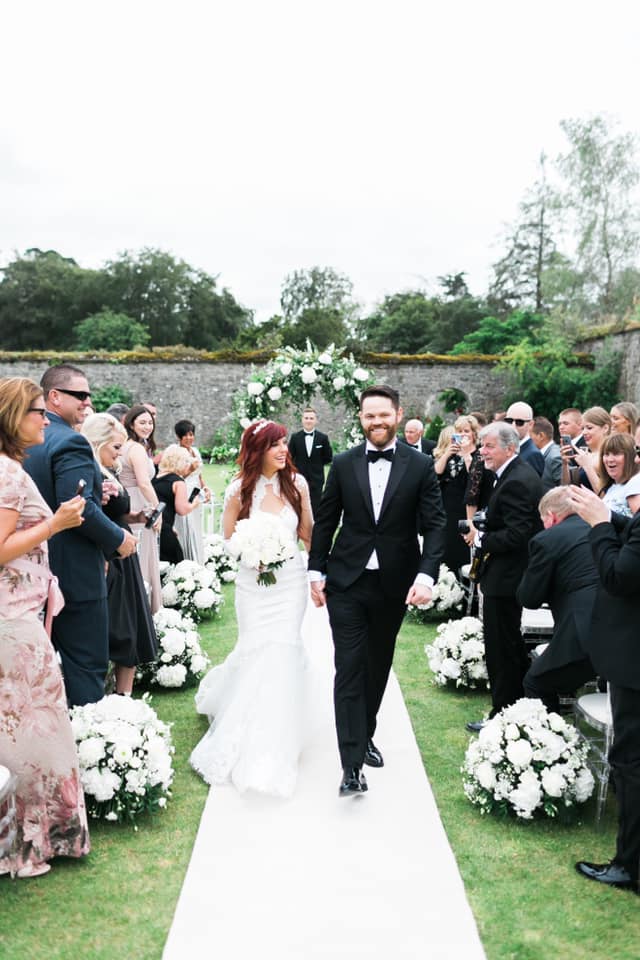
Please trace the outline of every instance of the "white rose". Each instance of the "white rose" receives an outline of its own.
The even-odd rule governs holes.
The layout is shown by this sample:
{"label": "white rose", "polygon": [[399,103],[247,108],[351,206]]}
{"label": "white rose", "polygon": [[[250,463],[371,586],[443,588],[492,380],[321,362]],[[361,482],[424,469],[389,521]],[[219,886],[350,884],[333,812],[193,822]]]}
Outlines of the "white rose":
{"label": "white rose", "polygon": [[277,386],[273,386],[267,391],[267,395],[271,401],[275,401],[279,400],[282,395],[281,389]]}
{"label": "white rose", "polygon": [[343,376],[338,376],[333,379],[333,388],[337,391],[342,390],[346,384],[346,380]]}
{"label": "white rose", "polygon": [[239,422],[243,430],[250,426],[251,422],[251,420],[250,419],[246,417],[242,417]]}
{"label": "white rose", "polygon": [[83,766],[93,766],[105,757],[105,741],[100,737],[91,737],[82,741],[78,746],[78,754],[80,762]]}
{"label": "white rose", "polygon": [[306,366],[301,368],[301,376],[303,384],[310,384],[314,383],[317,379],[317,375],[315,370],[312,367]]}
{"label": "white rose", "polygon": [[196,607],[203,610],[210,609],[215,605],[217,597],[214,591],[208,587],[199,590],[194,594],[193,601]]}
{"label": "white rose", "polygon": [[558,770],[557,765],[549,768],[545,768],[541,773],[542,785],[544,790],[549,796],[556,797],[561,797],[566,787],[566,781],[560,770]]}
{"label": "white rose", "polygon": [[185,666],[181,664],[176,664],[172,666],[163,666],[158,669],[157,674],[157,680],[161,687],[177,688],[182,686],[186,679],[187,672]]}
{"label": "white rose", "polygon": [[128,765],[132,758],[132,750],[128,743],[119,743],[114,745],[112,755],[118,764]]}
{"label": "white rose", "polygon": [[222,573],[222,578],[224,582],[232,582],[236,579],[237,573],[233,570],[227,570]]}
{"label": "white rose", "polygon": [[480,784],[485,790],[492,791],[496,784],[496,775],[495,770],[492,764],[486,760],[479,764],[475,771],[476,778]]}
{"label": "white rose", "polygon": [[356,368],[353,372],[353,378],[359,382],[363,382],[369,379],[369,375],[367,371],[361,368]]}
{"label": "white rose", "polygon": [[441,672],[449,679],[456,679],[460,677],[461,669],[457,661],[450,658],[448,658],[443,661],[441,668]]}
{"label": "white rose", "polygon": [[196,584],[192,577],[186,577],[179,585],[179,592],[190,594],[196,589]]}
{"label": "white rose", "polygon": [[521,738],[517,740],[509,742],[506,748],[506,754],[509,761],[518,769],[522,769],[529,766],[533,757],[533,751],[530,742]]}
{"label": "white rose", "polygon": [[289,375],[292,371],[293,367],[291,363],[285,362],[280,365],[280,371],[285,377]]}
{"label": "white rose", "polygon": [[332,359],[331,355],[327,352],[322,352],[318,357],[318,362],[324,365],[329,365],[332,363]]}
{"label": "white rose", "polygon": [[510,793],[509,798],[515,809],[517,814],[521,816],[525,819],[531,819],[533,812],[540,803],[542,799],[542,792],[538,778],[533,770],[527,769],[521,774],[519,785]]}
{"label": "white rose", "polygon": [[593,792],[594,786],[594,779],[592,774],[588,767],[584,767],[579,773],[574,784],[574,791],[577,802],[584,802],[590,797]]}
{"label": "white rose", "polygon": [[516,724],[508,724],[505,729],[505,738],[510,741],[514,741],[520,739],[520,730]]}
{"label": "white rose", "polygon": [[168,581],[162,588],[162,601],[164,605],[171,607],[177,603],[178,599],[178,593],[176,585],[172,581]]}
{"label": "white rose", "polygon": [[250,381],[247,386],[247,393],[251,396],[258,396],[262,394],[265,388],[264,384],[258,381]]}
{"label": "white rose", "polygon": [[192,672],[197,675],[201,674],[207,668],[208,664],[207,658],[201,655],[195,654],[191,659],[190,667]]}
{"label": "white rose", "polygon": [[[184,634],[178,629],[173,628],[166,631],[161,639],[161,643],[165,654],[169,654],[173,657],[181,655],[185,648],[185,641]],[[162,659],[167,662],[162,655]]]}

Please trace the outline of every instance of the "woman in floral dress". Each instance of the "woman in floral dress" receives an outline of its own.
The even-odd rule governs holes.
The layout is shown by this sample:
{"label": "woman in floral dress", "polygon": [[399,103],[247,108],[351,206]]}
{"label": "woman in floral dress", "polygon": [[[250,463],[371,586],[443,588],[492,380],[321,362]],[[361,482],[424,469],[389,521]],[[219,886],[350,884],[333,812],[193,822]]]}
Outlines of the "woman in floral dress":
{"label": "woman in floral dress", "polygon": [[55,581],[51,579],[46,541],[58,532],[81,525],[84,501],[81,495],[63,503],[54,515],[21,465],[27,447],[43,442],[47,418],[41,388],[26,378],[0,379],[0,613],[0,762],[16,776],[17,840],[11,853],[0,859],[0,873],[32,878],[50,871],[49,860],[55,856],[81,857],[89,852],[89,835],[74,738],[71,729],[63,683],[55,652],[41,620],[46,600],[49,614],[58,612],[63,602]]}

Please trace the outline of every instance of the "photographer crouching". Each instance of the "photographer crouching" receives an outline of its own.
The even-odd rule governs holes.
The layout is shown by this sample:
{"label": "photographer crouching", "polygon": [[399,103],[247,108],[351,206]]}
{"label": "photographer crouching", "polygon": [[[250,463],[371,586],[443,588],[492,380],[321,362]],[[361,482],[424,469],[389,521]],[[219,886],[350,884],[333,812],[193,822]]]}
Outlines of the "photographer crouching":
{"label": "photographer crouching", "polygon": [[[480,433],[481,447],[480,452],[486,468],[495,473],[494,487],[489,498],[484,532],[477,531],[481,539],[479,569],[476,573],[483,595],[483,622],[486,660],[492,699],[491,717],[523,696],[523,679],[528,667],[527,653],[520,629],[521,607],[516,596],[517,589],[527,564],[529,540],[542,528],[537,506],[542,496],[542,485],[538,473],[519,457],[520,438],[514,427],[502,422],[488,424]],[[484,721],[473,721],[466,725],[471,732],[479,732]]]}

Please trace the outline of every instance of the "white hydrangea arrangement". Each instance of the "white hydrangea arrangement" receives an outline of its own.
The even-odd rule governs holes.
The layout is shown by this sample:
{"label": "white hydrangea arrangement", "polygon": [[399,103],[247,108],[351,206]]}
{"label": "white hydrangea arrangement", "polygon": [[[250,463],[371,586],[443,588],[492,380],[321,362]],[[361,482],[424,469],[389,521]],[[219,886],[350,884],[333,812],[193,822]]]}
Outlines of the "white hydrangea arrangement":
{"label": "white hydrangea arrangement", "polygon": [[162,607],[153,617],[158,639],[158,653],[155,661],[139,665],[136,671],[136,681],[166,688],[182,688],[196,685],[210,665],[209,658],[202,649],[195,622],[188,616],[183,615],[180,610]]}
{"label": "white hydrangea arrangement", "polygon": [[191,560],[184,560],[166,570],[162,590],[162,602],[165,607],[177,608],[197,622],[214,615],[219,609],[223,601],[219,579],[214,571]]}
{"label": "white hydrangea arrangement", "polygon": [[257,571],[257,582],[265,587],[276,583],[275,571],[281,567],[287,560],[293,558],[297,552],[297,547],[286,527],[277,516],[263,511],[237,522],[235,530],[227,544],[227,549],[242,565]]}
{"label": "white hydrangea arrangement", "polygon": [[433,642],[425,646],[425,652],[436,683],[441,685],[452,684],[474,690],[481,685],[488,688],[488,675],[486,665],[482,622],[477,617],[463,617],[439,625]]}
{"label": "white hydrangea arrangement", "polygon": [[462,769],[465,795],[485,814],[491,812],[508,813],[525,820],[531,820],[536,814],[554,817],[587,800],[594,790],[594,778],[587,764],[588,745],[576,729],[555,712],[549,712],[539,699],[522,698],[485,723],[477,738],[470,742]]}
{"label": "white hydrangea arrangement", "polygon": [[81,776],[88,812],[91,817],[109,821],[132,822],[145,812],[154,813],[166,806],[173,777],[172,756],[174,749],[172,745],[169,725],[160,721],[148,701],[148,694],[139,700],[112,694],[95,703],[74,707],[71,711],[71,723],[77,747]]}
{"label": "white hydrangea arrangement", "polygon": [[204,536],[204,564],[206,568],[212,570],[222,583],[235,581],[238,570],[238,563],[236,559],[230,555],[226,548],[224,538],[218,534],[209,534]]}
{"label": "white hydrangea arrangement", "polygon": [[433,588],[431,601],[427,604],[416,605],[410,604],[408,608],[408,615],[411,619],[421,622],[427,622],[437,619],[442,619],[445,615],[449,616],[456,612],[462,612],[465,596],[465,591],[453,572],[443,563],[440,567],[438,579]]}

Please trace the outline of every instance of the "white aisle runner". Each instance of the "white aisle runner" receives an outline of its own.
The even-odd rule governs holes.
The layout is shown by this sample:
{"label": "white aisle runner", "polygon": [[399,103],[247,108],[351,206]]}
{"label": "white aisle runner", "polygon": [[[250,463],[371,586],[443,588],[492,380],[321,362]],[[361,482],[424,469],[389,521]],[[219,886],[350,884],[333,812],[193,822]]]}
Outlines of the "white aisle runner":
{"label": "white aisle runner", "polygon": [[164,960],[331,960],[337,958],[380,960],[484,960],[484,954],[456,864],[441,823],[395,674],[391,676],[380,715],[376,740],[386,758],[384,769],[365,768],[370,790],[363,798],[338,798],[340,772],[331,705],[331,644],[325,611],[310,607],[304,627],[314,668],[321,672],[325,689],[317,731],[301,759],[297,792],[289,802],[247,793],[241,797],[233,787],[211,788],[164,953]]}

